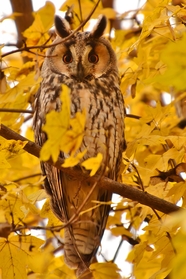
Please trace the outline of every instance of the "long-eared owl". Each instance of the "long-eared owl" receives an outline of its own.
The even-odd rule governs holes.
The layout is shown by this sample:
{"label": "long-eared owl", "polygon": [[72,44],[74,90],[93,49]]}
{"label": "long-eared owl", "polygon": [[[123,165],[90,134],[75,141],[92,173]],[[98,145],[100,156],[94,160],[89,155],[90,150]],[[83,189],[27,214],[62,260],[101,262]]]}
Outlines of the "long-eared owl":
{"label": "long-eared owl", "polygon": [[[94,157],[101,152],[103,156],[101,170],[106,170],[104,175],[112,179],[117,179],[118,170],[121,160],[122,152],[125,147],[124,132],[124,103],[121,91],[119,85],[120,81],[118,73],[117,62],[115,54],[108,40],[102,37],[104,31],[106,27],[106,20],[105,16],[101,16],[91,32],[78,32],[68,39],[63,42],[60,40],[69,36],[72,32],[67,21],[57,16],[55,18],[55,25],[57,36],[52,45],[48,50],[42,68],[42,80],[40,88],[37,94],[35,104],[34,127],[36,141],[41,147],[47,139],[47,135],[42,130],[42,126],[45,122],[46,114],[53,110],[60,111],[61,107],[60,94],[63,94],[61,85],[65,84],[71,89],[71,118],[77,112],[85,109],[86,113],[86,121],[84,135],[79,151],[87,150],[83,159]],[[75,269],[78,276],[87,269],[93,260],[101,241],[106,224],[109,212],[109,205],[103,203],[97,208],[92,201],[106,202],[111,200],[111,193],[104,189],[100,188],[99,182],[83,208],[84,214],[79,215],[78,220],[64,229],[64,253],[66,264],[71,268]],[[51,206],[56,216],[63,222],[67,222],[76,212],[87,196],[93,184],[87,182],[83,178],[71,176],[45,162],[41,162],[42,174],[46,176],[45,183],[45,188],[51,199]],[[65,154],[61,153],[60,157],[65,158]]]}

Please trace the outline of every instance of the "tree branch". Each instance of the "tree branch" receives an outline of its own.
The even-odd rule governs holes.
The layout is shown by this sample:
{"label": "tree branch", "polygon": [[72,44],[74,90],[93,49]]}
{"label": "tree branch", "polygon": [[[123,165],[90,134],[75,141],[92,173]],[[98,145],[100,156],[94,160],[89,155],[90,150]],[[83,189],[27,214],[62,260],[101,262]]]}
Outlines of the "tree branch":
{"label": "tree branch", "polygon": [[20,109],[16,109],[4,108],[0,108],[0,112],[8,112],[12,113],[10,112],[15,113],[25,113],[32,114],[35,112],[32,110],[28,110]]}
{"label": "tree branch", "polygon": [[[131,185],[119,183],[108,178],[104,177],[99,182],[99,186],[112,192],[132,200],[137,201],[142,204],[167,214],[177,211],[181,208],[165,200],[161,199],[146,192],[144,192],[135,188]],[[14,131],[7,127],[1,124],[0,129],[0,135],[6,139],[10,140],[14,139],[15,140],[27,141],[28,143],[25,145],[24,150],[33,155],[39,158],[41,147],[33,142],[20,135]],[[73,176],[78,176],[82,178],[82,175],[86,180],[90,180],[96,182],[99,176],[95,175],[94,177],[91,177],[74,168],[64,168],[61,166],[64,162],[62,158],[58,158],[57,162],[55,163],[50,159],[47,163],[52,165],[66,173],[67,173]]]}

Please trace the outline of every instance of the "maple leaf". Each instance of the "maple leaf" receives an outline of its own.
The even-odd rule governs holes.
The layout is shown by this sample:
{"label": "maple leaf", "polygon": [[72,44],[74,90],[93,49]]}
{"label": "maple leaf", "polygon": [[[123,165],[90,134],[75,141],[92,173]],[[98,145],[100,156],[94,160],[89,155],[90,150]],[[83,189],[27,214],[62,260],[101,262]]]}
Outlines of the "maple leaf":
{"label": "maple leaf", "polygon": [[70,124],[69,122],[70,128],[65,134],[61,141],[60,148],[62,151],[68,154],[70,153],[72,157],[78,150],[82,142],[84,134],[84,130],[86,118],[85,110],[84,109],[82,113],[78,112],[76,114],[74,118],[70,119]]}
{"label": "maple leaf", "polygon": [[[43,127],[43,131],[47,132],[48,140],[44,144],[41,150],[40,157],[43,161],[48,160],[51,156],[54,162],[56,162],[60,152],[61,151],[67,154],[71,155],[71,164],[75,165],[75,161],[79,162],[83,155],[79,154],[75,160],[74,154],[79,150],[84,134],[84,129],[86,120],[86,116],[85,111],[76,113],[74,118],[70,118],[70,95],[69,88],[63,84],[62,88],[62,92],[61,97],[62,107],[60,112],[52,111],[46,115],[46,123]],[[65,166],[70,163],[70,158],[64,165]]]}
{"label": "maple leaf", "polygon": [[60,112],[54,111],[52,111],[46,115],[46,123],[43,127],[43,131],[47,132],[48,139],[44,144],[41,150],[40,156],[41,160],[46,161],[50,158],[50,155],[55,163],[56,162],[60,152],[61,142],[64,135],[67,131],[69,129],[70,117],[70,98],[69,91],[68,87],[63,85],[62,88],[62,92],[61,97],[62,107]]}
{"label": "maple leaf", "polygon": [[186,36],[184,33],[183,37],[175,42],[169,42],[163,50],[161,54],[161,58],[162,60],[165,64],[166,68],[163,74],[159,75],[158,75],[151,80],[160,83],[169,87],[170,89],[170,86],[174,86],[177,90],[183,90],[186,88],[185,84],[186,74],[185,70],[186,66],[186,61],[182,58],[186,56],[186,51],[185,47],[186,41]]}
{"label": "maple leaf", "polygon": [[31,26],[24,31],[23,33],[24,37],[28,38],[28,39],[32,40],[32,44],[35,41],[39,40],[42,36],[42,34],[44,34],[52,27],[53,23],[53,19],[55,11],[55,8],[52,2],[47,1],[45,6],[41,8],[36,12],[33,14],[35,19],[34,20]]}
{"label": "maple leaf", "polygon": [[90,175],[91,176],[95,175],[95,174],[100,167],[101,165],[101,163],[103,159],[103,155],[100,153],[98,153],[96,157],[93,157],[86,160],[82,163],[80,164],[88,170],[91,170]]}
{"label": "maple leaf", "polygon": [[82,151],[84,152],[79,152],[75,157],[71,156],[70,157],[65,159],[65,162],[61,165],[64,167],[72,167],[76,165],[81,161],[85,154],[86,154],[87,150]]}
{"label": "maple leaf", "polygon": [[0,239],[0,267],[2,271],[2,278],[15,279],[25,279],[27,278],[26,269],[28,262],[28,258],[30,257],[34,257],[34,252],[37,251],[44,241],[33,236],[19,236],[11,235],[7,238],[9,239],[3,238]]}
{"label": "maple leaf", "polygon": [[90,269],[92,272],[95,279],[121,279],[121,277],[119,273],[120,270],[118,268],[116,264],[112,263],[95,263],[90,265]]}
{"label": "maple leaf", "polygon": [[24,152],[23,148],[27,143],[27,141],[23,142],[19,140],[18,141],[14,140],[1,140],[0,143],[0,169],[5,168],[10,168],[11,166],[8,161],[8,159],[12,158],[15,156],[16,156],[22,152]]}

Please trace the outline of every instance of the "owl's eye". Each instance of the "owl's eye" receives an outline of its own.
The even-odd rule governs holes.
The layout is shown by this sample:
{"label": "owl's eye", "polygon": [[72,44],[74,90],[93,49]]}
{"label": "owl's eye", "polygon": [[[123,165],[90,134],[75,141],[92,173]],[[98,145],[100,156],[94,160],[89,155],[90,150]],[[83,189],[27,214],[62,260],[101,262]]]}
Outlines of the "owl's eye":
{"label": "owl's eye", "polygon": [[63,61],[66,65],[67,64],[71,63],[73,59],[72,60],[72,56],[70,52],[69,52],[63,56]]}
{"label": "owl's eye", "polygon": [[99,59],[98,55],[94,53],[90,53],[88,57],[89,62],[95,64],[99,61]]}

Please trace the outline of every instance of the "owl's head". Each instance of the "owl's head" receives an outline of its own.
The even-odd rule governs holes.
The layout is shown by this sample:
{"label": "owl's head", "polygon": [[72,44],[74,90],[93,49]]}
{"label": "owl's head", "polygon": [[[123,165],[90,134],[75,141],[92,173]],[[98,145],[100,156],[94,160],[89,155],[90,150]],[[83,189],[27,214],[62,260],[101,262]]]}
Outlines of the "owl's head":
{"label": "owl's head", "polygon": [[49,48],[47,52],[47,57],[45,63],[46,68],[51,69],[51,71],[57,74],[65,75],[65,76],[76,80],[79,82],[83,82],[87,80],[91,80],[102,76],[106,76],[112,72],[118,75],[117,63],[116,59],[115,54],[108,40],[102,37],[103,34],[106,27],[107,21],[105,16],[101,16],[95,26],[91,32],[77,32],[70,38],[61,43],[61,39],[64,39],[70,35],[72,31],[67,21],[63,19],[56,15],[55,20],[55,25],[57,36],[53,43],[53,47]]}

